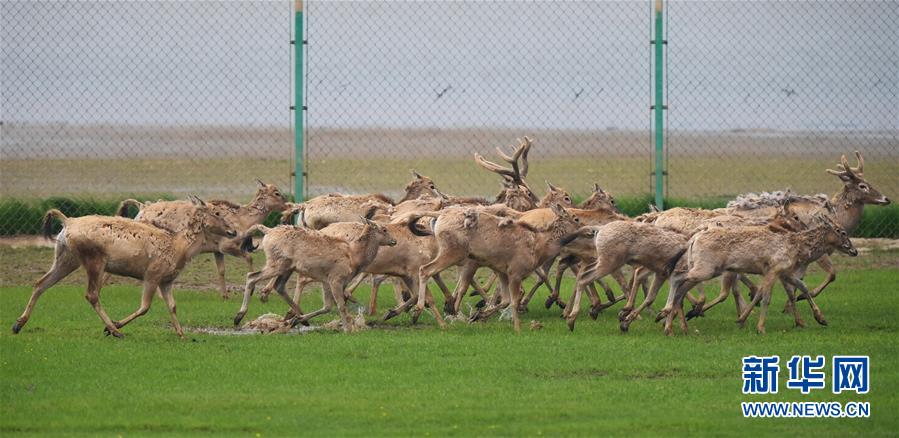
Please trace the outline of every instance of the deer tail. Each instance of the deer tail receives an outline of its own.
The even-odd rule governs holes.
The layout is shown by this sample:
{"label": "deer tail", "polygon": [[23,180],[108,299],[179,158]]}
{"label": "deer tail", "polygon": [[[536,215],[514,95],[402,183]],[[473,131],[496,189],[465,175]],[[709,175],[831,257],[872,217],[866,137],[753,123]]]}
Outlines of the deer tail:
{"label": "deer tail", "polygon": [[68,219],[60,210],[56,209],[49,209],[44,216],[42,226],[42,233],[45,238],[52,241],[56,240],[52,236],[52,227],[53,223],[52,219],[55,217],[59,219],[64,225],[66,220]]}
{"label": "deer tail", "polygon": [[144,205],[143,203],[134,199],[129,198],[122,201],[119,205],[116,211],[115,216],[128,217],[129,207],[132,206],[136,207],[139,211]]}

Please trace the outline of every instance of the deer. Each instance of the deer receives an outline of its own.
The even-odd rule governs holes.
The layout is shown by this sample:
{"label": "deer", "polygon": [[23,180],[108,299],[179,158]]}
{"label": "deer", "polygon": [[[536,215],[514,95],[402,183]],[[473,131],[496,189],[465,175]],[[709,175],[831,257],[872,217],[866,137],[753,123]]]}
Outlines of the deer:
{"label": "deer", "polygon": [[[671,289],[665,309],[667,313],[664,331],[668,335],[673,335],[672,322],[674,313],[681,308],[683,296],[693,285],[726,272],[758,274],[763,276],[758,292],[743,310],[737,321],[742,326],[757,303],[761,302],[757,331],[764,335],[767,308],[770,301],[773,284],[779,280],[790,286],[785,288],[789,301],[794,303],[793,288],[797,288],[808,295],[808,301],[817,322],[822,325],[827,325],[826,321],[799,274],[810,263],[832,250],[837,250],[850,256],[858,255],[846,231],[825,214],[817,213],[812,217],[814,226],[800,231],[776,231],[766,227],[714,227],[697,233],[690,240],[686,251],[671,260],[675,264],[678,258],[684,257],[686,273],[676,276],[671,285]],[[795,324],[800,327],[804,325],[797,310],[793,307]],[[686,333],[686,327],[684,322],[681,328]]]}
{"label": "deer", "polygon": [[[245,205],[239,205],[223,200],[211,200],[206,203],[210,208],[219,212],[238,231],[239,237],[231,239],[221,238],[209,241],[200,253],[213,252],[218,278],[219,289],[223,299],[229,298],[225,277],[225,267],[224,258],[225,254],[244,259],[249,271],[253,270],[252,255],[240,249],[244,238],[242,235],[250,226],[264,222],[270,213],[283,211],[288,207],[285,195],[274,184],[267,184],[256,178],[257,190],[251,202]],[[182,201],[166,201],[151,203],[142,203],[133,199],[127,199],[121,202],[116,214],[127,218],[129,207],[133,206],[138,208],[136,220],[169,229],[178,230],[186,226],[193,208],[190,202]]]}
{"label": "deer", "polygon": [[[312,318],[331,311],[330,297],[336,304],[346,331],[352,331],[352,319],[347,310],[345,297],[346,287],[353,278],[375,259],[380,246],[395,246],[397,242],[384,227],[364,217],[360,217],[365,225],[357,237],[350,241],[326,235],[319,231],[308,228],[285,225],[269,228],[263,225],[256,225],[250,228],[249,233],[258,231],[264,234],[261,244],[266,256],[266,264],[261,270],[248,273],[241,306],[234,319],[234,324],[238,326],[248,310],[249,300],[257,283],[272,278],[278,278],[274,289],[286,301],[293,313],[291,324],[306,323]],[[296,303],[289,297],[285,289],[286,281],[295,270],[300,275],[322,283],[326,299],[324,308],[304,315]]]}
{"label": "deer", "polygon": [[[63,229],[55,238],[54,262],[49,271],[36,282],[24,311],[11,328],[16,335],[27,323],[37,301],[46,290],[73,272],[80,266],[86,269],[88,281],[85,297],[103,322],[106,334],[120,339],[125,336],[118,330],[149,311],[157,287],[167,305],[176,335],[183,338],[183,331],[177,318],[175,301],[172,295],[173,284],[184,267],[209,242],[220,236],[235,237],[237,233],[233,226],[218,212],[213,210],[197,197],[190,197],[194,207],[186,227],[176,232],[126,218],[93,215],[74,218],[66,217],[60,210],[50,209],[44,216],[42,229],[45,238],[52,240],[52,226],[54,218],[62,222]],[[113,321],[100,304],[100,292],[104,272],[143,280],[143,290],[140,307],[121,321]]]}
{"label": "deer", "polygon": [[[860,223],[865,204],[884,206],[891,204],[891,200],[876,189],[864,178],[864,159],[860,151],[854,151],[858,167],[851,167],[845,155],[842,155],[836,170],[832,169],[825,169],[827,173],[834,175],[843,183],[843,188],[829,199],[830,204],[835,207],[834,221],[851,235],[857,228]],[[747,205],[739,199],[729,204],[728,209],[732,214],[754,216],[760,216],[770,215],[771,209],[777,209],[776,205],[767,205],[763,202]],[[817,287],[811,291],[811,297],[816,297],[831,283],[836,280],[836,271],[827,253],[815,262],[828,274],[825,280]],[[821,210],[822,204],[806,196],[807,202],[794,203],[794,207],[800,211],[800,215],[807,218]],[[802,301],[809,295],[803,292],[797,299]]]}
{"label": "deer", "polygon": [[[548,260],[557,256],[561,249],[561,240],[579,227],[579,218],[570,214],[560,203],[551,206],[557,217],[549,230],[541,231],[508,217],[500,217],[475,208],[455,208],[446,210],[440,214],[428,213],[433,219],[430,232],[435,236],[438,247],[437,255],[419,269],[419,287],[415,312],[419,314],[424,310],[425,302],[429,303],[435,318],[439,317],[433,298],[427,288],[427,280],[434,275],[469,258],[492,269],[497,275],[505,294],[501,305],[509,305],[512,313],[513,329],[520,334],[520,322],[517,310],[522,296],[521,285],[523,279]],[[494,306],[475,315],[474,319],[486,319],[498,308]]]}
{"label": "deer", "polygon": [[292,222],[292,217],[297,214],[301,215],[297,223],[314,230],[318,230],[332,223],[354,221],[360,216],[370,219],[377,214],[389,214],[395,204],[393,200],[381,194],[359,195],[345,195],[333,193],[332,194],[322,195],[301,203],[290,204],[288,209],[282,215],[282,223]]}

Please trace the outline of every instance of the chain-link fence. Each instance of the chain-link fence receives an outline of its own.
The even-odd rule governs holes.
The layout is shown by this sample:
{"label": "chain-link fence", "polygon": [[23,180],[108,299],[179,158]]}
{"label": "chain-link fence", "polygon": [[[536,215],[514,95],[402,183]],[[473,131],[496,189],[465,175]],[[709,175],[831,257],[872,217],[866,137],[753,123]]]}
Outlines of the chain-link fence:
{"label": "chain-link fence", "polygon": [[290,44],[293,4],[255,2],[12,2],[0,2],[0,62],[2,66],[2,196],[0,226],[6,234],[35,231],[41,210],[53,204],[74,215],[109,211],[122,197],[183,198],[192,193],[247,202],[255,190],[254,177],[289,188],[292,150]]}
{"label": "chain-link fence", "polygon": [[[412,168],[432,177],[445,193],[489,196],[499,191],[498,178],[474,164],[472,152],[487,155],[526,134],[534,138],[529,179],[535,187],[545,179],[583,197],[595,181],[621,199],[642,206],[653,192],[653,2],[528,3],[454,2],[411,3],[306,1],[304,67],[307,197],[330,192],[379,192],[399,196]],[[0,226],[6,234],[33,230],[33,216],[16,212],[46,207],[48,198],[63,196],[77,204],[129,196],[182,197],[189,193],[244,201],[252,194],[254,177],[291,187],[292,133],[292,2],[162,3],[5,3],[0,4],[2,71],[2,141]],[[842,185],[823,169],[835,167],[840,155],[861,149],[866,159],[865,178],[886,195],[899,198],[899,28],[897,3],[673,2],[665,7],[666,189],[669,201],[715,205],[744,192],[790,188],[799,193],[837,192]],[[865,235],[898,236],[896,205],[866,208]]]}

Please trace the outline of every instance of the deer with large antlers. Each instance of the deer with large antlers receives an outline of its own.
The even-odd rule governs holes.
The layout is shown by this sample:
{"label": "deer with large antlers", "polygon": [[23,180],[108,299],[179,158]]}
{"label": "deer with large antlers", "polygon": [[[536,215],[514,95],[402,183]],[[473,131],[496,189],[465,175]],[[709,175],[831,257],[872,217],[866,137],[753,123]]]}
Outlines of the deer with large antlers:
{"label": "deer with large antlers", "polygon": [[[31,296],[22,315],[17,319],[12,329],[15,334],[27,323],[35,305],[43,292],[83,265],[87,273],[88,283],[85,297],[103,322],[106,334],[121,338],[120,328],[148,312],[155,292],[158,287],[167,305],[175,331],[182,338],[183,332],[177,318],[172,289],[174,282],[188,261],[201,251],[206,244],[216,236],[236,237],[236,231],[218,212],[214,212],[199,198],[191,197],[193,208],[188,215],[188,225],[176,232],[122,217],[92,216],[69,218],[56,209],[46,212],[43,223],[44,237],[51,239],[52,219],[57,218],[63,223],[63,229],[55,238],[55,259],[52,267],[35,285]],[[140,308],[119,322],[110,319],[100,302],[100,292],[104,272],[143,280],[143,291]]]}
{"label": "deer with large antlers", "polygon": [[[864,206],[868,204],[885,206],[891,203],[890,199],[882,194],[864,179],[864,159],[860,151],[855,151],[857,167],[851,167],[845,155],[842,155],[836,170],[826,168],[827,172],[838,177],[844,184],[842,190],[831,197],[829,203],[833,206],[835,211],[833,215],[835,222],[851,235],[858,226],[861,220]],[[740,198],[728,205],[728,209],[732,214],[752,216],[770,216],[782,201],[771,203],[770,197],[762,196],[748,203],[740,202]],[[810,296],[816,297],[832,282],[836,280],[836,271],[827,253],[817,260],[817,264],[829,274],[821,285],[812,290]],[[804,201],[792,201],[793,210],[799,212],[800,216],[806,219],[823,210],[823,203],[809,197]],[[797,300],[802,300],[807,297],[804,292]]]}

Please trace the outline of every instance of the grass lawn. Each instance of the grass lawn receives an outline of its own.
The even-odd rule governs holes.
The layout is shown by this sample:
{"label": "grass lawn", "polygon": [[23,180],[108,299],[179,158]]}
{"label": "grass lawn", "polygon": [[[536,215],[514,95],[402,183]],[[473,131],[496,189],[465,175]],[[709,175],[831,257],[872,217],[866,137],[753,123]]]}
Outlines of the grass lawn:
{"label": "grass lawn", "polygon": [[[14,336],[8,330],[26,302],[31,288],[4,283],[0,290],[0,429],[4,436],[74,434],[117,436],[218,434],[250,436],[419,435],[742,435],[757,434],[894,436],[899,425],[899,372],[893,367],[899,360],[896,286],[899,272],[893,263],[843,266],[837,281],[818,300],[831,325],[817,326],[804,302],[801,308],[808,328],[792,329],[792,318],[782,314],[783,293],[776,291],[766,337],[754,334],[755,314],[745,330],[737,329],[730,301],[690,324],[690,335],[667,339],[649,319],[635,322],[627,335],[619,333],[614,307],[593,321],[583,312],[575,333],[569,333],[557,310],[542,309],[542,291],[530,306],[521,335],[514,335],[509,320],[470,325],[458,322],[441,331],[427,314],[414,328],[406,315],[361,333],[347,334],[322,330],[304,334],[227,336],[191,332],[181,341],[172,332],[164,305],[157,301],[149,314],[123,329],[125,340],[103,337],[101,323],[84,299],[78,276],[46,292],[22,333]],[[830,385],[805,396],[784,386],[788,374],[785,363],[792,354],[825,355],[829,364],[831,355],[864,354],[871,356],[871,393],[831,395]],[[740,401],[870,401],[870,419],[743,419]],[[191,282],[191,290],[176,290],[180,322],[187,327],[229,327],[239,300],[222,301],[212,290],[198,291]],[[741,357],[749,355],[781,355],[780,394],[745,397],[741,392]],[[120,318],[138,306],[139,292],[132,283],[118,283],[103,289],[103,304],[113,318]],[[268,311],[285,312],[286,305],[275,297],[267,305],[253,299],[247,321]],[[40,248],[17,258],[11,249],[2,253],[5,264],[16,258],[27,269],[37,251],[48,264],[49,250]],[[195,260],[186,278],[196,281],[211,268],[208,259]],[[229,280],[239,279],[239,263],[231,258]],[[382,310],[391,304],[392,296],[385,287],[380,299]],[[311,293],[303,306],[311,309],[321,301]],[[526,328],[532,318],[546,325],[541,331]],[[356,296],[366,302],[368,291],[361,287]],[[821,274],[814,273],[808,282],[820,282]],[[333,316],[322,316],[316,323],[328,322]]]}

